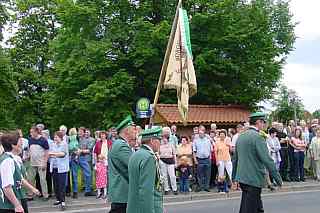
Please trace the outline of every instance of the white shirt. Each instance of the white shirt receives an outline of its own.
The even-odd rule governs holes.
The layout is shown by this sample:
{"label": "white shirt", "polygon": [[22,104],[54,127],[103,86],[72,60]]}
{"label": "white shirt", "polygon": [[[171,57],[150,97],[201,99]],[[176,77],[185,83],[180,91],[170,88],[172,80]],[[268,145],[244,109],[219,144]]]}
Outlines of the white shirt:
{"label": "white shirt", "polygon": [[[0,168],[0,175],[1,179],[2,189],[9,186],[14,186],[14,178],[13,178],[15,170],[15,162],[13,158],[7,158],[1,163]],[[9,155],[13,157],[15,156],[10,152],[7,152],[5,153]]]}
{"label": "white shirt", "polygon": [[233,148],[234,146],[235,148],[237,140],[239,136],[239,133],[236,133],[232,138],[231,144]]}

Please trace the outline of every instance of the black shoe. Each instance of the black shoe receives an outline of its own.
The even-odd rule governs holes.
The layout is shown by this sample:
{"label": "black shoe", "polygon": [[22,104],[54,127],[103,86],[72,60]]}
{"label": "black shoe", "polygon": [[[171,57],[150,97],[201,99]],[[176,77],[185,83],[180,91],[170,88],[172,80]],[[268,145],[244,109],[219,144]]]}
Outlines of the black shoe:
{"label": "black shoe", "polygon": [[60,201],[56,201],[52,204],[55,206],[60,205],[62,203]]}
{"label": "black shoe", "polygon": [[274,191],[275,189],[272,185],[268,185],[268,188],[271,190],[269,191]]}
{"label": "black shoe", "polygon": [[204,191],[209,192],[211,191],[208,189],[204,189]]}
{"label": "black shoe", "polygon": [[302,182],[304,182],[307,181],[303,178],[299,180]]}
{"label": "black shoe", "polygon": [[165,191],[164,194],[165,195],[169,195],[169,191]]}
{"label": "black shoe", "polygon": [[86,197],[92,196],[96,196],[97,195],[93,192],[87,192],[83,195]]}
{"label": "black shoe", "polygon": [[76,192],[74,192],[72,198],[74,199],[78,199],[78,193]]}
{"label": "black shoe", "polygon": [[174,191],[173,193],[174,195],[178,195],[178,191]]}

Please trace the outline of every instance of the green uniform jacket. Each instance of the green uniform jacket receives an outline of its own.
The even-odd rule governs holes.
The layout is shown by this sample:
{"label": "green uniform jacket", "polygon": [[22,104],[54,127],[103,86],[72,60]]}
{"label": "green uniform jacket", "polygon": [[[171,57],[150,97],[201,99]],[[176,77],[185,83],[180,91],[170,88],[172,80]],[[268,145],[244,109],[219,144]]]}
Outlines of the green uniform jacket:
{"label": "green uniform jacket", "polygon": [[140,149],[131,157],[129,164],[129,191],[128,200],[127,213],[163,213],[163,197],[162,192],[159,185],[160,181],[160,176],[159,171],[157,168],[156,160],[154,154],[146,146],[142,145]]}
{"label": "green uniform jacket", "polygon": [[264,137],[261,136],[258,131],[251,127],[250,129],[241,134],[238,139],[236,144],[235,159],[235,166],[233,175],[233,179],[238,182],[252,186],[260,188],[264,187],[266,183],[266,168],[270,174],[275,180],[279,184],[283,183],[282,182],[280,175],[277,170],[274,162],[270,156],[268,150]]}
{"label": "green uniform jacket", "polygon": [[[16,162],[14,162],[15,168],[14,175],[13,173],[14,184],[12,187],[12,189],[15,195],[18,200],[22,200],[24,197],[24,195],[22,189],[22,174],[20,169]],[[0,182],[0,209],[9,209],[13,210],[14,208],[14,207],[11,202],[7,199],[3,191],[3,189]],[[0,156],[0,165],[1,165],[3,161],[9,158],[13,159],[11,156],[5,153]],[[0,180],[1,182],[1,177]]]}
{"label": "green uniform jacket", "polygon": [[128,166],[129,160],[132,154],[132,150],[127,143],[127,142],[122,139],[117,139],[112,145],[112,147],[108,155],[108,167],[109,183],[108,181],[109,198],[110,202],[115,203],[127,203],[128,199],[128,191],[129,183],[128,170]]}

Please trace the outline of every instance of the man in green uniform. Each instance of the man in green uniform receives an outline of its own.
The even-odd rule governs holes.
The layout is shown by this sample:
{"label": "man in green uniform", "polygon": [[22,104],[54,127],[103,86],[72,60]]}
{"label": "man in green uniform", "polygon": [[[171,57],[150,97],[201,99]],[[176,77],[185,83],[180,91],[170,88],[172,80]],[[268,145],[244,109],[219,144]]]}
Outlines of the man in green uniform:
{"label": "man in green uniform", "polygon": [[5,152],[0,157],[0,213],[4,212],[9,213],[19,212],[23,213],[24,211],[21,202],[23,198],[22,183],[22,175],[21,170],[18,165],[14,160],[14,156],[12,152],[13,146],[18,144],[19,134],[9,133],[4,133],[0,138],[3,147]]}
{"label": "man in green uniform", "polygon": [[129,165],[129,189],[128,202],[127,213],[163,213],[163,200],[162,187],[160,175],[159,161],[156,153],[158,153],[160,148],[160,143],[162,130],[159,126],[158,128],[144,130],[141,134],[142,138],[140,143],[142,144],[139,150],[133,154],[130,160]]}
{"label": "man in green uniform", "polygon": [[131,116],[127,116],[116,128],[119,133],[119,138],[114,141],[108,155],[108,172],[109,178],[108,185],[109,195],[109,199],[111,203],[111,208],[110,213],[125,213],[126,211],[128,196],[128,183],[129,185],[128,168],[129,159],[132,154],[132,147],[134,147],[136,143],[136,137],[137,133],[135,125],[133,123]]}
{"label": "man in green uniform", "polygon": [[277,170],[273,160],[270,158],[264,135],[260,132],[265,128],[265,114],[261,112],[257,112],[250,115],[249,119],[251,127],[240,135],[237,141],[235,155],[235,165],[233,179],[240,184],[242,191],[242,197],[240,209],[240,213],[253,213],[264,212],[261,197],[261,189],[265,186],[266,178],[266,168],[279,186],[283,184],[280,175]]}

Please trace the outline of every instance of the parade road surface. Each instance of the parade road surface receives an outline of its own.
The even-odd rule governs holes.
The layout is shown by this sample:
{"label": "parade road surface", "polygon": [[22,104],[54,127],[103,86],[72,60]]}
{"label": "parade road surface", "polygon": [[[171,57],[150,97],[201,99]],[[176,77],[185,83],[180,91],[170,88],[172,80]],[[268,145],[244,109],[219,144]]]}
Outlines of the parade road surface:
{"label": "parade road surface", "polygon": [[[319,212],[320,204],[319,200],[320,194],[320,190],[314,190],[310,191],[286,192],[267,194],[263,195],[263,200],[264,204],[265,212],[270,213],[306,213]],[[240,197],[234,197],[227,199],[213,199],[199,200],[178,202],[166,203],[165,205],[165,209],[167,213],[212,213],[216,212],[233,213],[239,213]],[[110,208],[108,207],[99,207],[89,206],[91,207],[72,210],[67,210],[63,212],[68,213],[83,213],[87,212],[94,213],[108,212]],[[62,213],[58,210],[56,211],[49,211],[52,213]]]}

